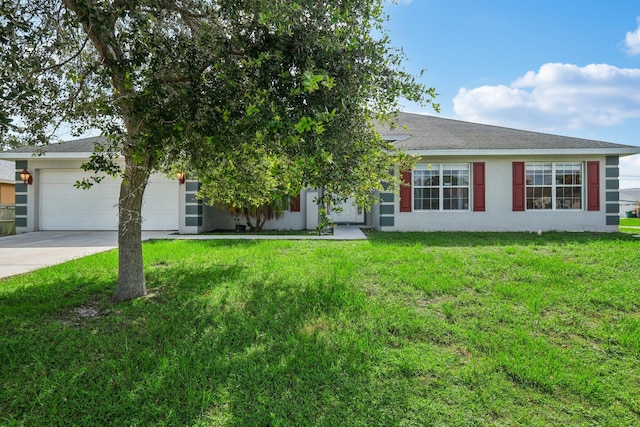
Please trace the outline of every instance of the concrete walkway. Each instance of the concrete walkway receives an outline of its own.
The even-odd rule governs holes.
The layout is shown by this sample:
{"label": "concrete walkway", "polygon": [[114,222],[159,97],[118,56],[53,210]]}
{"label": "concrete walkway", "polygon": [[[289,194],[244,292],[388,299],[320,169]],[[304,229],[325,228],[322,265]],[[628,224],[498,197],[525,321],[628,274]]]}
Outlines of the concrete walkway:
{"label": "concrete walkway", "polygon": [[[70,260],[113,249],[117,247],[117,231],[45,231],[39,232],[26,233],[10,236],[0,237],[0,278],[2,278],[35,270],[48,266],[62,263]],[[166,236],[168,232],[143,232],[142,239],[148,240]]]}
{"label": "concrete walkway", "polygon": [[160,237],[162,239],[199,240],[365,240],[366,236],[358,226],[338,225],[334,230],[333,235],[323,235],[319,236],[315,233],[304,235],[279,235],[257,234],[242,233],[216,234],[205,234],[185,235],[173,234]]}
{"label": "concrete walkway", "polygon": [[[0,237],[0,278],[24,273],[89,255],[117,248],[117,231],[45,231],[27,233],[4,237]],[[358,226],[336,226],[333,235],[266,235],[236,234],[180,235],[170,231],[142,232],[142,240],[175,239],[207,240],[220,239],[232,239],[255,240],[261,239],[284,240],[359,240],[367,239]]]}

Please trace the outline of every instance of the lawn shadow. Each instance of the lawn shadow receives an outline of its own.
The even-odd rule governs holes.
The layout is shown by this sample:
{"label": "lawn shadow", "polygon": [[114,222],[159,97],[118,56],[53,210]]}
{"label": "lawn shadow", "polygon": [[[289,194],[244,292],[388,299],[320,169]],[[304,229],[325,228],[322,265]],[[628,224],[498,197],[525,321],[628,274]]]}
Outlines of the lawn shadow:
{"label": "lawn shadow", "polygon": [[[296,284],[272,278],[263,280],[248,275],[245,267],[235,264],[204,267],[200,270],[160,264],[148,271],[150,297],[121,304],[112,303],[103,291],[87,295],[86,300],[96,304],[103,315],[91,316],[69,323],[60,313],[69,307],[60,303],[58,313],[34,320],[27,314],[13,313],[20,328],[3,337],[0,355],[6,363],[1,372],[0,411],[10,420],[23,421],[27,424],[54,424],[62,420],[72,424],[97,423],[104,425],[309,425],[368,424],[377,419],[376,411],[365,398],[372,370],[379,361],[371,347],[371,334],[341,330],[340,321],[359,313],[358,296],[348,282],[319,277]],[[380,401],[380,396],[372,396],[371,401]],[[11,303],[21,303],[18,295]]]}

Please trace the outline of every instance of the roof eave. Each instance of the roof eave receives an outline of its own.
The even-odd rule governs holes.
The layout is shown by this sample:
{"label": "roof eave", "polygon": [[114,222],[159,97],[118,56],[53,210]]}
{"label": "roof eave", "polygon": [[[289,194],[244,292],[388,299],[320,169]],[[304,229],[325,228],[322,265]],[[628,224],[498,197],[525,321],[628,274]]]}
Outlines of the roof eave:
{"label": "roof eave", "polygon": [[408,154],[423,156],[514,156],[551,155],[617,155],[624,156],[636,154],[640,154],[640,147],[623,147],[621,148],[603,148],[597,149],[593,148],[573,149],[501,149],[489,149],[485,150],[479,149],[462,149],[454,150],[450,149],[428,150],[419,150],[405,149]]}
{"label": "roof eave", "polygon": [[21,152],[17,153],[13,152],[0,152],[0,159],[11,160],[19,160],[42,159],[57,159],[66,160],[87,159],[94,153],[88,152],[69,152],[49,153],[45,153],[41,154],[30,152]]}

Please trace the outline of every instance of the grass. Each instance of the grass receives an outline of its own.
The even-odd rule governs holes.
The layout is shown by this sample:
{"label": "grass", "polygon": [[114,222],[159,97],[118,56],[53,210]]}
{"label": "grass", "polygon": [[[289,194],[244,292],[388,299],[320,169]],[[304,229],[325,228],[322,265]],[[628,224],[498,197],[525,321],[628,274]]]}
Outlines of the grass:
{"label": "grass", "polygon": [[301,236],[318,235],[317,231],[309,230],[271,230],[251,231],[247,231],[239,233],[234,230],[217,230],[204,234],[217,235],[276,235],[297,236]]}
{"label": "grass", "polygon": [[636,234],[640,234],[640,218],[622,218],[620,221],[619,231],[625,233]]}
{"label": "grass", "polygon": [[640,241],[625,234],[554,233],[537,234],[450,233],[373,233],[367,242],[300,241],[173,241],[146,243],[144,247],[149,297],[117,305],[109,300],[115,282],[116,252],[103,253],[0,282],[0,425],[120,425],[267,426],[583,425],[640,426],[640,292],[638,273]]}

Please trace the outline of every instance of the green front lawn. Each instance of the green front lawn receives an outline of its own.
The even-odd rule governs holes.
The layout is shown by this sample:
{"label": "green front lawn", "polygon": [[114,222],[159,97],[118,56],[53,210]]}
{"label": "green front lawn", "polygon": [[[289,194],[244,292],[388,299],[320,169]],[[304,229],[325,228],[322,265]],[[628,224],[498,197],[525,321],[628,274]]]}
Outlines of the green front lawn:
{"label": "green front lawn", "polygon": [[332,426],[517,425],[640,425],[640,240],[624,234],[552,233],[543,234],[453,233],[371,233],[369,241],[349,242],[311,241],[172,241],[148,243],[144,245],[149,297],[115,305],[109,298],[114,288],[116,252],[101,254],[0,282],[0,425]]}
{"label": "green front lawn", "polygon": [[620,221],[620,225],[623,226],[636,226],[640,227],[640,218],[621,218]]}
{"label": "green front lawn", "polygon": [[620,221],[619,231],[625,233],[636,234],[640,234],[640,218],[621,218]]}

